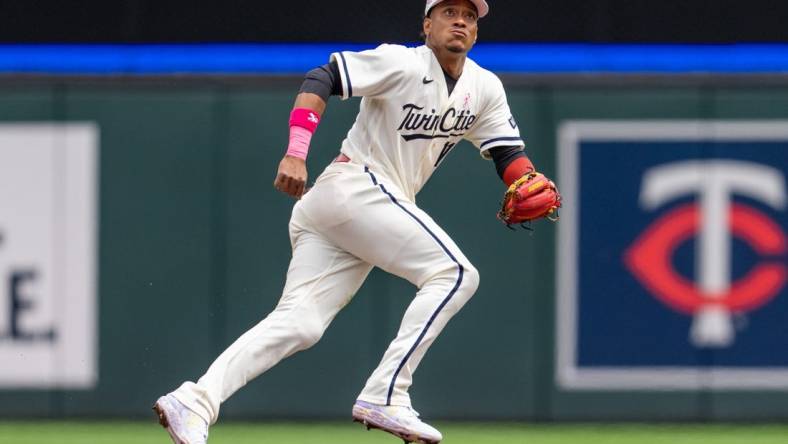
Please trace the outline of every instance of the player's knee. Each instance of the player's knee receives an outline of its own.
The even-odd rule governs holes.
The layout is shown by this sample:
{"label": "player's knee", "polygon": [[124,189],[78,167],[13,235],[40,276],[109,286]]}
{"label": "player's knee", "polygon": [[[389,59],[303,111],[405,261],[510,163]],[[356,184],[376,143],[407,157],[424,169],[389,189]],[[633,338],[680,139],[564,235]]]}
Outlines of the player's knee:
{"label": "player's knee", "polygon": [[468,296],[468,298],[474,294],[478,287],[480,282],[480,276],[478,270],[474,266],[470,264],[463,265],[463,285],[464,289]]}
{"label": "player's knee", "polygon": [[296,334],[302,350],[312,347],[314,345],[321,339],[325,329],[319,315],[312,309],[305,309],[299,310],[298,321],[296,329]]}
{"label": "player's knee", "polygon": [[297,330],[297,336],[302,349],[306,349],[311,347],[315,345],[322,337],[323,333],[323,329],[316,325],[303,323],[299,327]]}
{"label": "player's knee", "polygon": [[462,278],[455,294],[453,295],[450,308],[455,312],[460,310],[471,298],[477,290],[479,283],[479,272],[475,267],[469,264],[463,264],[462,271]]}
{"label": "player's knee", "polygon": [[448,288],[454,287],[456,293],[454,298],[463,304],[474,294],[478,287],[479,283],[479,272],[475,267],[466,261],[462,261],[462,263],[455,262],[447,263],[444,267],[432,269],[434,272],[424,285],[439,285]]}

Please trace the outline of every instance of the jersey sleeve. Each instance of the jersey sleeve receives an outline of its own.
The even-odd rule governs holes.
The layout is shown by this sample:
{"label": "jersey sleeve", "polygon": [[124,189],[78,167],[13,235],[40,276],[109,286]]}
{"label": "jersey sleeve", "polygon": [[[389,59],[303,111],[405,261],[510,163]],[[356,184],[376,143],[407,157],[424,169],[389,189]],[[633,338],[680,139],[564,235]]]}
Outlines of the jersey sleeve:
{"label": "jersey sleeve", "polygon": [[398,94],[403,86],[409,65],[408,60],[411,55],[406,47],[395,45],[384,44],[374,49],[358,52],[345,51],[333,53],[330,58],[338,64],[342,87],[342,100],[352,97],[364,97],[381,98]]}
{"label": "jersey sleeve", "polygon": [[524,145],[516,122],[511,113],[503,86],[497,77],[491,76],[495,80],[487,83],[490,85],[489,102],[483,110],[477,121],[465,138],[471,142],[480,150],[480,154],[486,159],[492,159],[488,149],[504,146],[515,147]]}

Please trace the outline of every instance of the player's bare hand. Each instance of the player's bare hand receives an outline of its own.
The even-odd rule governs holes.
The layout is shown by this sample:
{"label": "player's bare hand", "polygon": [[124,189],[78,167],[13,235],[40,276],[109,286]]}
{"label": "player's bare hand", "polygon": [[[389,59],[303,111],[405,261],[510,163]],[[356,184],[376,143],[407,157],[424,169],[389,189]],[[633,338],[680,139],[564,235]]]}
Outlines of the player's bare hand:
{"label": "player's bare hand", "polygon": [[274,187],[278,190],[296,199],[300,199],[304,193],[306,188],[307,172],[305,161],[299,158],[285,155],[279,165],[277,174],[274,183]]}

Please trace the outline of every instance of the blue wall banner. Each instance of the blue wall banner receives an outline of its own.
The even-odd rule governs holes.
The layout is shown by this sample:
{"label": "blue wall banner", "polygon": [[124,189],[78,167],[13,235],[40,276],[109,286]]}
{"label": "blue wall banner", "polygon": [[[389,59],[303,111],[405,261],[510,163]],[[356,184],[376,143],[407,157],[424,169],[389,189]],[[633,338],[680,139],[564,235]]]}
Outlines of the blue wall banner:
{"label": "blue wall banner", "polygon": [[564,389],[788,389],[788,195],[785,176],[788,172],[788,122],[784,121],[567,121],[559,129],[559,181],[565,201],[560,221],[557,272],[557,328],[556,381]]}
{"label": "blue wall banner", "polygon": [[[0,74],[115,75],[299,75],[327,62],[331,53],[337,51],[359,51],[376,47],[377,43],[353,44],[341,43],[287,44],[262,44],[0,44]],[[565,74],[613,73],[626,74],[653,73],[670,74],[727,73],[783,74],[788,72],[788,44],[721,44],[715,45],[663,44],[558,44],[478,43],[469,55],[484,67],[498,73]],[[419,46],[420,42],[411,42],[409,46]]]}

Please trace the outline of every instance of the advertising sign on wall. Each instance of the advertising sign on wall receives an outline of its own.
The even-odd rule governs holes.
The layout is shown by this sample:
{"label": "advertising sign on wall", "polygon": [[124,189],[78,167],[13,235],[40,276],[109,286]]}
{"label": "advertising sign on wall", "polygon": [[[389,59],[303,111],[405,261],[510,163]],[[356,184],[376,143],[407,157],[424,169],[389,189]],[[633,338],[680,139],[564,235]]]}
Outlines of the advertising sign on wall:
{"label": "advertising sign on wall", "polygon": [[0,389],[91,388],[97,383],[97,299],[96,295],[97,175],[98,129],[92,124],[1,124],[0,129]]}
{"label": "advertising sign on wall", "polygon": [[788,239],[788,121],[575,121],[562,124],[559,136],[560,183],[565,200],[559,231],[556,379],[559,386],[568,389],[788,389]]}

